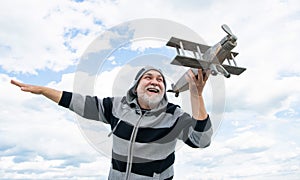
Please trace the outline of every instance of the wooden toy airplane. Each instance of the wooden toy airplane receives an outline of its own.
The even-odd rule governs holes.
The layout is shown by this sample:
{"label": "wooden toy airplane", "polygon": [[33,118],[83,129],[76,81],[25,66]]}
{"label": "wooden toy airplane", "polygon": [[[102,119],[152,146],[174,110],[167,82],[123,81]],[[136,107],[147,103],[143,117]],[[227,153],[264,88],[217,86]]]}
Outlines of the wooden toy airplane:
{"label": "wooden toy airplane", "polygon": [[[227,78],[229,78],[231,74],[235,75],[239,75],[244,72],[247,68],[238,67],[236,62],[234,58],[239,54],[231,51],[237,44],[237,37],[233,34],[228,26],[225,24],[221,26],[227,34],[222,40],[213,46],[210,46],[189,41],[173,37],[168,41],[166,45],[171,47],[175,47],[177,51],[177,55],[170,64],[176,65],[190,67],[197,77],[199,68],[203,69],[203,73],[209,70],[212,75],[222,74]],[[189,89],[189,85],[185,78],[185,74],[174,84],[172,84],[172,89],[167,91],[175,93],[175,96],[178,97],[179,93],[185,91]],[[192,52],[194,57],[190,57],[186,55],[186,51]],[[223,64],[226,58],[228,64]]]}

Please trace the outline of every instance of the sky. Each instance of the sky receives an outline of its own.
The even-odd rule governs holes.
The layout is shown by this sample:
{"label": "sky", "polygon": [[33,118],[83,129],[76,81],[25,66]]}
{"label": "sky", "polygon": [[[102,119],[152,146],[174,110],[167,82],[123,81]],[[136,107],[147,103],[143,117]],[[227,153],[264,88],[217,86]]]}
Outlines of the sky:
{"label": "sky", "polygon": [[[97,129],[104,127],[96,122],[88,122],[78,119],[75,114],[43,97],[24,92],[9,83],[13,79],[26,83],[45,86],[66,91],[77,91],[103,97],[125,93],[132,79],[127,76],[133,76],[136,68],[145,62],[160,66],[168,75],[168,85],[176,80],[177,76],[186,69],[167,64],[175,55],[174,49],[165,47],[168,35],[173,35],[191,38],[198,36],[194,39],[211,46],[220,41],[226,34],[221,28],[221,24],[227,24],[238,38],[235,52],[239,52],[236,61],[239,66],[248,68],[243,74],[226,79],[220,76],[210,78],[204,93],[208,112],[214,116],[214,102],[221,109],[221,116],[212,117],[215,132],[210,147],[203,149],[193,149],[181,144],[177,147],[175,167],[175,179],[299,179],[300,175],[300,63],[298,59],[300,52],[297,48],[300,37],[300,2],[296,0],[277,0],[251,1],[215,0],[209,1],[199,0],[181,1],[177,0],[153,1],[123,0],[62,0],[44,1],[30,0],[26,1],[16,0],[0,1],[0,147],[0,179],[107,179],[111,160],[103,148],[102,140],[95,138]],[[181,95],[179,100],[170,96],[169,100],[180,104],[188,111],[186,106],[187,96]],[[155,18],[155,22],[167,22],[157,26],[148,27],[144,18]],[[223,94],[222,98],[214,101],[214,97],[218,97],[218,86]],[[178,25],[184,29],[181,34],[180,28],[171,30]],[[154,62],[148,62],[153,57],[158,60]],[[119,83],[124,83],[124,88],[120,88]],[[125,77],[123,82],[120,77]]]}

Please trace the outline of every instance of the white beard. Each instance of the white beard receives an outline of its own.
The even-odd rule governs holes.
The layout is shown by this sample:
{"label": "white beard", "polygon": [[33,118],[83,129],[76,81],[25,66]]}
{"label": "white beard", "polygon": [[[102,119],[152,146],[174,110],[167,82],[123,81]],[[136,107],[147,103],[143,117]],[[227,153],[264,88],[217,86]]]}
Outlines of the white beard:
{"label": "white beard", "polygon": [[145,93],[142,93],[138,94],[138,98],[140,102],[141,100],[141,103],[148,105],[148,106],[150,109],[154,109],[154,108],[158,107],[158,106],[162,99],[164,95],[164,94],[150,96],[144,92]]}

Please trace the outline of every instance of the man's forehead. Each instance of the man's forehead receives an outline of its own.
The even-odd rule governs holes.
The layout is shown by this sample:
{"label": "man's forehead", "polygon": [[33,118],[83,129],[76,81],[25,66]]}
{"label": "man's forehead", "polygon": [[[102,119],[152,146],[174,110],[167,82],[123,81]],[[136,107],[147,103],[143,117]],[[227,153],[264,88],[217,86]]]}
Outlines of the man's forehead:
{"label": "man's forehead", "polygon": [[159,71],[155,70],[150,70],[146,72],[146,74],[145,72],[143,76],[148,75],[154,76],[158,76],[163,77],[161,73]]}

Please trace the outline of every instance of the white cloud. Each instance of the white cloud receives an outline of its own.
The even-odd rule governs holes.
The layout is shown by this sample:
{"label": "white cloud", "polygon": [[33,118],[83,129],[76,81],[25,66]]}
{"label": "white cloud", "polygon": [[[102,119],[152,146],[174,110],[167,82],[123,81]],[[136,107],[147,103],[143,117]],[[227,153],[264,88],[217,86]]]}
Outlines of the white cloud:
{"label": "white cloud", "polygon": [[[7,157],[0,157],[0,164],[1,170],[0,174],[2,178],[7,179],[50,179],[54,178],[63,179],[71,179],[75,178],[77,179],[86,178],[91,179],[89,178],[96,179],[106,179],[108,170],[110,170],[104,164],[98,162],[104,162],[108,160],[102,157],[96,157],[94,162],[82,163],[77,167],[69,165],[67,166],[64,165],[64,160],[51,160],[45,159],[41,156],[37,156],[30,160],[25,162],[17,163],[14,162],[14,156]],[[104,169],[104,171],[99,171],[102,170]]]}
{"label": "white cloud", "polygon": [[162,41],[157,39],[158,40],[148,39],[142,39],[134,41],[133,41],[130,47],[132,51],[138,51],[143,52],[148,48],[160,48],[165,47],[166,42]]}
{"label": "white cloud", "polygon": [[[69,177],[82,177],[86,176],[105,177],[109,169],[98,161],[109,163],[109,159],[98,154],[87,142],[83,137],[76,124],[75,115],[70,112],[66,109],[59,107],[43,97],[23,92],[17,87],[13,86],[8,82],[13,78],[2,74],[0,80],[3,85],[0,95],[1,103],[0,120],[0,127],[1,147],[0,152],[1,156],[0,165],[1,169],[0,173],[1,177],[8,178],[51,178],[56,176],[64,178]],[[57,87],[67,87],[69,75],[65,75],[62,82],[58,83]]]}
{"label": "white cloud", "polygon": [[67,74],[63,74],[61,80],[58,82],[53,82],[55,81],[49,82],[47,86],[49,87],[63,91],[67,91],[72,92],[73,90],[74,79],[75,77],[75,73],[71,73]]}
{"label": "white cloud", "polygon": [[[222,126],[212,143],[211,146],[204,150],[192,149],[185,147],[177,151],[177,159],[175,172],[178,173],[175,179],[180,179],[184,178],[189,179],[239,179],[268,178],[275,179],[285,177],[285,178],[294,179],[299,175],[300,170],[298,165],[299,157],[299,146],[297,143],[288,141],[288,137],[279,138],[279,136],[274,135],[274,131],[270,130],[270,126],[281,126],[283,125],[276,121],[271,125],[265,124],[264,122],[260,122],[262,126],[267,126],[262,130],[260,130],[259,126],[251,129],[235,132],[235,127]],[[252,122],[251,121],[247,124],[254,124],[258,121]],[[230,121],[226,120],[222,123],[230,123]]]}
{"label": "white cloud", "polygon": [[[80,56],[93,38],[95,38],[95,34],[100,32],[101,28],[93,23],[92,17],[84,14],[77,3],[69,1],[36,2],[34,0],[30,2],[12,1],[1,2],[1,14],[0,18],[1,30],[0,40],[1,45],[0,47],[2,52],[0,64],[2,68],[9,72],[36,74],[36,70],[41,70],[47,68],[56,71],[62,70],[75,63]],[[80,34],[72,39],[68,39],[64,36],[64,32],[70,28],[87,29],[90,31],[88,35],[82,35]],[[64,43],[69,43],[77,52],[70,52]]]}

